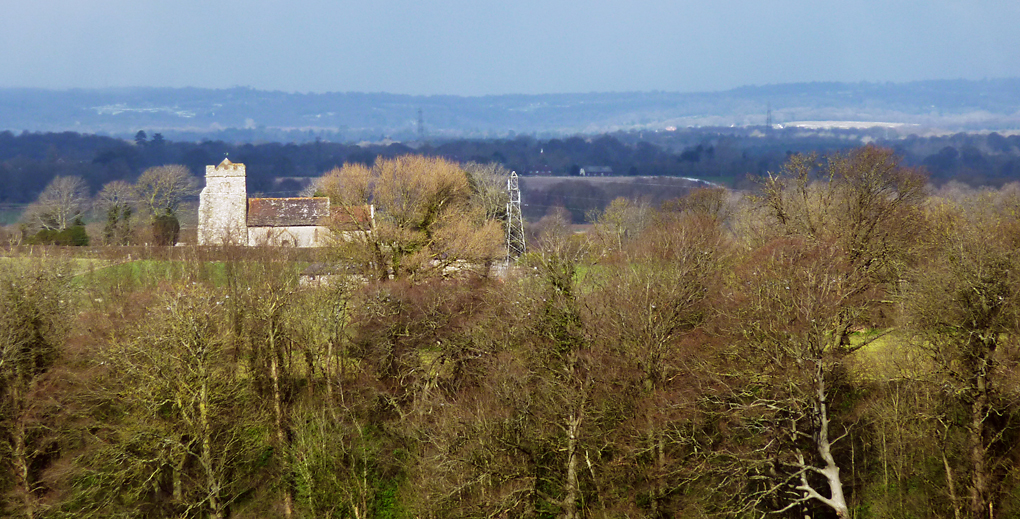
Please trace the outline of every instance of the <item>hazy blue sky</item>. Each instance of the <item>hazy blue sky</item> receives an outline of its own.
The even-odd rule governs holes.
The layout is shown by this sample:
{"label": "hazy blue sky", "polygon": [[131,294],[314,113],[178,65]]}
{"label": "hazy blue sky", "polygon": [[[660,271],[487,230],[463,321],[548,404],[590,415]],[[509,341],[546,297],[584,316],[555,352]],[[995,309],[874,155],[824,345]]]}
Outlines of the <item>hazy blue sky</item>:
{"label": "hazy blue sky", "polygon": [[927,79],[1020,77],[1020,0],[849,0],[583,1],[541,0],[453,0],[442,2],[419,0],[0,0],[0,86],[61,88],[76,87],[143,86],[249,87],[298,92],[349,91],[464,95],[624,91],[702,91],[728,89],[742,85],[812,81],[905,81]]}

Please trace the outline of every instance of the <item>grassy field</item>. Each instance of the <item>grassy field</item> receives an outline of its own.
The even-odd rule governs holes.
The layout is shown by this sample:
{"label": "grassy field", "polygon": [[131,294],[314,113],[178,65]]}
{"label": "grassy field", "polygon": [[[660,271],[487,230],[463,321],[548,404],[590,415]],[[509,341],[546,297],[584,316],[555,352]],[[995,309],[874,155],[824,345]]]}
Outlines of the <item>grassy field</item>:
{"label": "grassy field", "polygon": [[21,216],[23,210],[23,206],[11,206],[3,204],[0,204],[0,226],[4,226],[14,224],[18,222]]}
{"label": "grassy field", "polygon": [[93,258],[68,258],[57,256],[1,256],[0,262],[14,263],[23,264],[45,262],[66,262],[70,264],[71,273],[76,276],[80,276],[96,270],[108,267],[112,262],[109,260]]}
{"label": "grassy field", "polygon": [[932,368],[928,356],[915,344],[911,342],[906,332],[893,328],[869,330],[851,335],[851,345],[862,346],[853,357],[858,366],[857,373],[870,380],[891,380],[915,377],[930,372]]}
{"label": "grassy field", "polygon": [[[156,287],[161,284],[187,280],[204,282],[217,287],[227,286],[229,273],[227,261],[160,260],[148,259],[122,262],[95,269],[83,274],[83,279],[96,286],[108,286],[123,289],[135,289]],[[300,272],[307,266],[308,262],[294,261],[289,264],[285,274],[295,280]]]}

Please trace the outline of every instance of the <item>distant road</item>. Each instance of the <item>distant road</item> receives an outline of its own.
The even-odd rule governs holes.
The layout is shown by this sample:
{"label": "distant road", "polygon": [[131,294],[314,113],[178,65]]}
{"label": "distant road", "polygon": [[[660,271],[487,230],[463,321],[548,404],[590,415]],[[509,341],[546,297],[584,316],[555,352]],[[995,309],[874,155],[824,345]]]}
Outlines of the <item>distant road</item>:
{"label": "distant road", "polygon": [[700,185],[717,186],[717,184],[698,179],[685,177],[652,176],[529,176],[519,176],[522,189],[544,190],[556,184],[567,182],[587,182],[593,184],[635,184],[652,187],[688,188]]}

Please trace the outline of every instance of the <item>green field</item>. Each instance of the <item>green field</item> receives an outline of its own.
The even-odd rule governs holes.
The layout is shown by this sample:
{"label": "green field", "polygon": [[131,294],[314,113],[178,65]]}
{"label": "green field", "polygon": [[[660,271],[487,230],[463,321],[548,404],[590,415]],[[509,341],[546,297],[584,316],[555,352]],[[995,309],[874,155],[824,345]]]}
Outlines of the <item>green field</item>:
{"label": "green field", "polygon": [[213,284],[219,286],[226,283],[226,264],[220,261],[196,262],[177,260],[136,260],[113,264],[84,273],[84,278],[95,285],[118,286],[122,288],[133,287],[151,287],[166,282],[172,282],[190,279],[209,281]]}
{"label": "green field", "polygon": [[0,206],[0,226],[12,225],[18,222],[22,213],[22,209],[18,208],[18,209]]}
{"label": "green field", "polygon": [[859,368],[856,373],[863,379],[876,381],[912,378],[931,372],[931,359],[902,331],[894,328],[869,330],[865,332],[856,333],[851,336],[851,344],[855,346],[864,344],[854,355]]}

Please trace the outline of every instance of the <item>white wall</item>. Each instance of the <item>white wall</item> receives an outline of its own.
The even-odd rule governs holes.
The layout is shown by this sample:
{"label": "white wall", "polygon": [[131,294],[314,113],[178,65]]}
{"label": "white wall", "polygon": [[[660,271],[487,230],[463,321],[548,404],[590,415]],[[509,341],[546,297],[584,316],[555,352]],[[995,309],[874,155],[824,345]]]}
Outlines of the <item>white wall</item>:
{"label": "white wall", "polygon": [[295,226],[293,227],[248,227],[248,245],[256,246],[260,245],[302,247],[320,247],[325,245],[330,232],[325,226]]}

